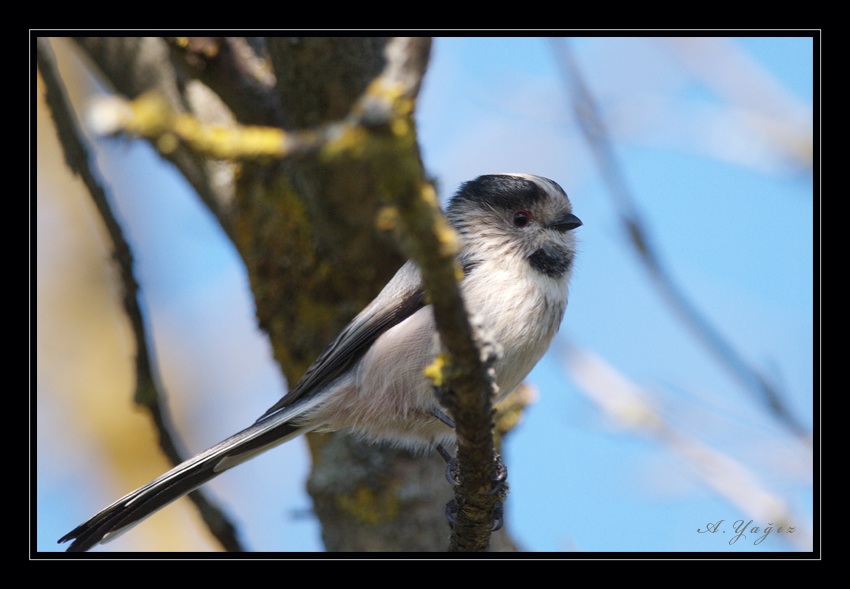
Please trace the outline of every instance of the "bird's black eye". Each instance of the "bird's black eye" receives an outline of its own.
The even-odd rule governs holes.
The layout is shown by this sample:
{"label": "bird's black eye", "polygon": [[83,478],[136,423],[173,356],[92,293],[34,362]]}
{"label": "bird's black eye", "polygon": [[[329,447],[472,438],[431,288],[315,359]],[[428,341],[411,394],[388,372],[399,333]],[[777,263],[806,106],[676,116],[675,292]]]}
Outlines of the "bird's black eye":
{"label": "bird's black eye", "polygon": [[525,227],[531,222],[532,216],[530,212],[526,210],[521,209],[514,212],[512,218],[513,225],[516,227],[521,228]]}

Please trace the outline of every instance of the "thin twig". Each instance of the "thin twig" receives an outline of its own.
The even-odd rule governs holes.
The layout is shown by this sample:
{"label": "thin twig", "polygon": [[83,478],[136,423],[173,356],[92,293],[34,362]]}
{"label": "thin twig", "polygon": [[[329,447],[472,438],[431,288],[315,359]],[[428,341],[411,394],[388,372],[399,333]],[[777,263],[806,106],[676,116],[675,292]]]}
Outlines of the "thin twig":
{"label": "thin twig", "polygon": [[[37,63],[46,87],[46,100],[55,123],[59,140],[69,169],[83,180],[105,225],[113,246],[113,257],[118,267],[120,279],[124,291],[123,304],[134,334],[136,349],[136,379],[135,402],[145,407],[149,412],[157,430],[161,449],[172,464],[177,465],[185,460],[178,448],[170,424],[164,402],[165,394],[159,390],[151,362],[150,346],[138,297],[138,284],[133,273],[133,259],[131,249],[124,236],[120,224],[112,212],[106,192],[89,154],[53,59],[51,47],[46,39],[38,38]],[[228,551],[243,551],[242,547],[236,536],[235,528],[219,508],[212,504],[201,491],[194,491],[190,496],[213,534]]]}
{"label": "thin twig", "polygon": [[[190,85],[183,85],[173,62],[169,57],[169,49],[160,37],[114,37],[72,37],[76,48],[97,67],[92,68],[93,73],[99,74],[103,83],[121,95],[134,98],[146,93],[156,92],[163,96],[171,108],[181,111],[191,107]],[[176,166],[226,232],[229,226],[227,216],[232,197],[232,181],[227,180],[233,173],[222,169],[218,162],[212,162],[186,148],[179,147],[167,152],[161,151],[163,157]]]}
{"label": "thin twig", "polygon": [[165,41],[175,58],[175,63],[180,65],[188,75],[199,80],[213,91],[227,106],[233,114],[235,119],[245,124],[281,124],[280,104],[275,92],[274,76],[249,46],[247,40],[241,37],[165,37]]}
{"label": "thin twig", "polygon": [[750,365],[732,345],[689,300],[664,266],[661,255],[655,247],[647,224],[642,218],[617,159],[606,127],[580,69],[573,57],[568,44],[564,39],[552,39],[552,45],[555,56],[570,87],[573,106],[579,124],[602,172],[601,176],[608,185],[610,195],[615,199],[621,223],[631,245],[663,296],[680,318],[728,370],[757,398],[767,406],[774,417],[797,436],[807,440],[811,434],[788,408],[781,392],[762,372]]}
{"label": "thin twig", "polygon": [[[775,530],[782,529],[776,534],[804,550],[812,550],[812,539],[807,523],[803,525],[802,516],[794,512],[783,498],[766,487],[753,472],[740,462],[684,432],[672,424],[650,403],[648,394],[599,357],[576,345],[568,342],[556,348],[583,393],[594,402],[611,418],[637,432],[649,435],[659,443],[684,459],[706,486],[766,528],[765,524]],[[760,535],[770,535],[762,529]],[[758,540],[759,535],[754,535],[753,540]],[[726,541],[735,541],[733,536]]]}

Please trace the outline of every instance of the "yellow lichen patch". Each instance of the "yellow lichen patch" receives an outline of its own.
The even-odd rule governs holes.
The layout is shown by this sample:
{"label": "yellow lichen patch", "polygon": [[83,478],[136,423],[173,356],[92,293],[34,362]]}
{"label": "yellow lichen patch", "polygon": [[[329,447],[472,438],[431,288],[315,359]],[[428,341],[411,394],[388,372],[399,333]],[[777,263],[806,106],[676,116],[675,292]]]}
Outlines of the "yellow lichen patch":
{"label": "yellow lichen patch", "polygon": [[164,98],[156,92],[149,92],[140,96],[128,104],[129,108],[125,111],[127,118],[121,121],[126,131],[148,137],[156,136],[166,131],[173,117],[173,113]]}
{"label": "yellow lichen patch", "polygon": [[426,183],[422,185],[421,196],[424,202],[430,206],[437,207],[439,204],[438,198],[436,192],[433,187],[430,183]]}
{"label": "yellow lichen patch", "polygon": [[439,251],[442,256],[453,257],[459,250],[459,241],[456,233],[452,227],[438,218],[435,222],[435,231],[439,246]]}
{"label": "yellow lichen patch", "polygon": [[[389,84],[379,79],[370,86],[358,107],[359,115],[313,129],[289,132],[274,127],[207,125],[189,114],[174,111],[163,96],[153,92],[144,94],[132,101],[111,97],[99,101],[93,106],[90,118],[96,131],[110,134],[124,132],[150,139],[164,152],[172,152],[181,144],[187,145],[194,151],[214,158],[234,160],[249,158],[285,158],[295,153],[306,153],[319,149],[322,159],[332,160],[344,154],[360,159],[369,158],[383,159],[394,154],[409,152],[416,143],[415,130],[412,118],[413,101],[403,96],[401,87],[396,84]],[[378,127],[383,123],[390,132],[372,132],[366,111],[371,111],[373,106],[378,110]],[[391,157],[392,169],[402,171],[411,163],[403,158]],[[429,195],[429,199],[436,201],[436,195]]]}
{"label": "yellow lichen patch", "polygon": [[425,367],[424,372],[425,376],[436,386],[439,387],[443,386],[448,380],[447,375],[447,371],[451,365],[450,359],[448,355],[442,352],[439,352],[432,363]]}
{"label": "yellow lichen patch", "polygon": [[362,522],[373,525],[394,519],[399,514],[400,503],[396,494],[392,491],[381,494],[366,486],[360,486],[353,493],[336,497],[336,504],[342,510]]}
{"label": "yellow lichen patch", "polygon": [[408,118],[404,117],[395,117],[391,124],[391,130],[393,134],[400,137],[409,134],[412,130],[410,123]]}
{"label": "yellow lichen patch", "polygon": [[386,79],[382,77],[378,77],[369,85],[364,95],[367,99],[372,99],[379,100],[391,105],[396,118],[403,119],[413,112],[414,106],[414,100],[404,97],[405,90],[404,86],[398,83],[388,83]]}
{"label": "yellow lichen patch", "polygon": [[396,228],[397,224],[398,224],[399,214],[397,207],[393,206],[382,206],[379,210],[376,216],[376,227],[382,231],[391,231]]}
{"label": "yellow lichen patch", "polygon": [[220,44],[215,37],[173,37],[173,43],[182,49],[193,53],[202,55],[208,59],[216,57],[220,52]]}
{"label": "yellow lichen patch", "polygon": [[494,417],[495,431],[501,438],[519,424],[524,414],[526,407],[536,402],[538,397],[537,390],[528,384],[524,383],[506,397],[494,405]]}
{"label": "yellow lichen patch", "polygon": [[[434,225],[435,236],[438,242],[439,252],[441,256],[452,257],[456,255],[459,250],[460,243],[457,234],[453,228],[437,216],[435,217]],[[439,209],[439,201],[435,191],[430,183],[423,183],[420,192],[420,197],[425,206],[436,211]]]}
{"label": "yellow lichen patch", "polygon": [[286,142],[286,133],[280,129],[265,127],[250,126],[238,128],[235,133],[230,129],[222,127],[213,127],[210,134],[211,152],[225,158],[263,156],[278,156],[283,153]]}
{"label": "yellow lichen patch", "polygon": [[174,132],[185,142],[193,147],[195,151],[208,154],[213,157],[227,159],[268,156],[277,157],[283,155],[287,137],[284,131],[276,128],[255,126],[229,127],[218,125],[203,125],[189,115],[181,115],[175,118],[173,126]]}
{"label": "yellow lichen patch", "polygon": [[332,136],[322,148],[319,154],[326,160],[332,160],[338,157],[343,153],[349,153],[361,157],[365,151],[369,135],[367,131],[361,127],[345,125],[339,128],[337,133],[332,134]]}
{"label": "yellow lichen patch", "polygon": [[[380,157],[396,150],[402,152],[407,149],[411,138],[415,138],[415,130],[411,117],[414,105],[413,101],[402,96],[403,88],[397,84],[388,84],[385,80],[378,78],[370,84],[353,113],[354,116],[326,127],[323,134],[325,141],[320,154],[326,159],[334,159],[344,152],[359,158],[370,156]],[[373,124],[385,123],[390,132],[389,136],[381,133],[372,133],[364,119],[373,118],[365,114],[375,109],[378,113],[377,121],[369,121]],[[406,140],[401,145],[395,142],[399,139]],[[381,115],[385,116],[385,121],[381,121]]]}
{"label": "yellow lichen patch", "polygon": [[156,148],[162,153],[167,155],[175,151],[179,145],[179,140],[173,133],[165,133],[156,140]]}
{"label": "yellow lichen patch", "polygon": [[455,276],[456,282],[461,282],[465,276],[464,271],[460,263],[456,259],[454,262]]}
{"label": "yellow lichen patch", "polygon": [[167,153],[174,151],[180,143],[190,146],[195,152],[222,159],[271,157],[280,158],[297,149],[309,149],[317,139],[316,135],[307,131],[294,138],[281,129],[271,127],[207,125],[188,114],[175,112],[161,95],[152,92],[144,94],[132,101],[111,97],[99,101],[92,107],[89,117],[95,130],[110,134],[122,131],[153,140],[160,151]]}

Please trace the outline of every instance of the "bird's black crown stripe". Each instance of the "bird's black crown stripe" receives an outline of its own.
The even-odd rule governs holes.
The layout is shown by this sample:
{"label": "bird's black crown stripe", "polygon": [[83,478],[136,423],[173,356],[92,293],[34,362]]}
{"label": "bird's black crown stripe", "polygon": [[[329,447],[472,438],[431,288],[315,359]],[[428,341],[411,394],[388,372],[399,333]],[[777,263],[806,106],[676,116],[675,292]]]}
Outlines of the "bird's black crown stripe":
{"label": "bird's black crown stripe", "polygon": [[[484,203],[510,210],[526,208],[547,198],[546,190],[535,181],[520,176],[504,175],[485,175],[462,184],[453,198],[453,202],[461,200]],[[566,196],[562,189],[552,181],[552,187],[557,189]]]}

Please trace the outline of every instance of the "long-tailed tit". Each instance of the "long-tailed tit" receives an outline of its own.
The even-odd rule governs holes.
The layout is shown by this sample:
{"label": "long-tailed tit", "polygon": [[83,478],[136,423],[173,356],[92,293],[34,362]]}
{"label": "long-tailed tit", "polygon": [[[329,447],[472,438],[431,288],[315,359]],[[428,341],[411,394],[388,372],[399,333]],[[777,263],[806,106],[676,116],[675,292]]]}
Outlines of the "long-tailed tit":
{"label": "long-tailed tit", "polygon": [[[226,470],[292,438],[311,431],[349,430],[368,439],[414,449],[424,449],[454,443],[454,432],[443,415],[431,382],[424,376],[424,369],[434,358],[436,330],[431,306],[426,303],[420,271],[408,261],[369,305],[337,337],[286,395],[249,427],[179,465],[112,504],[60,539],[59,543],[73,540],[68,551],[83,551],[109,539]],[[476,316],[502,351],[494,366],[500,399],[514,390],[546,352],[563,319],[576,246],[572,230],[582,225],[562,187],[549,179],[527,174],[486,175],[462,184],[447,208],[445,216],[461,237],[462,249],[458,259],[465,274],[460,287],[469,313]]]}

